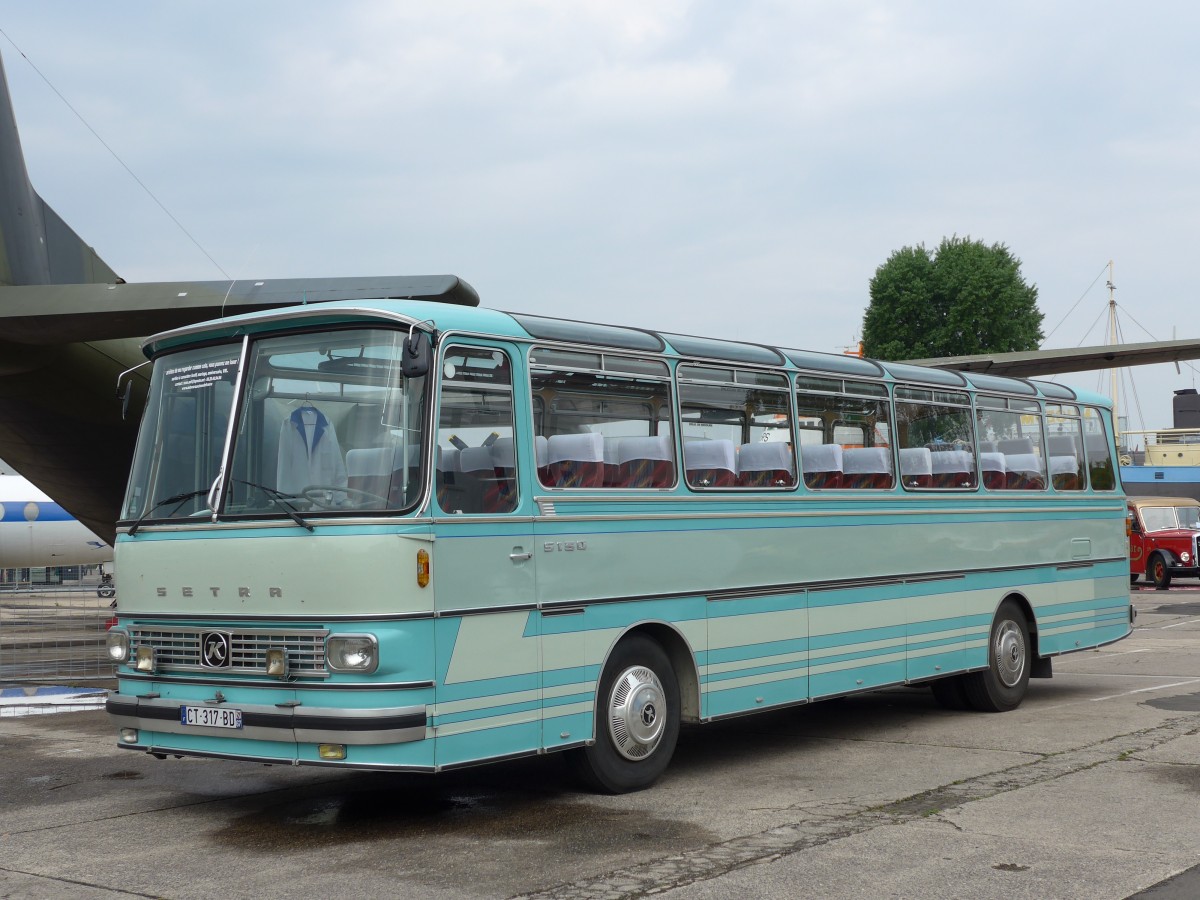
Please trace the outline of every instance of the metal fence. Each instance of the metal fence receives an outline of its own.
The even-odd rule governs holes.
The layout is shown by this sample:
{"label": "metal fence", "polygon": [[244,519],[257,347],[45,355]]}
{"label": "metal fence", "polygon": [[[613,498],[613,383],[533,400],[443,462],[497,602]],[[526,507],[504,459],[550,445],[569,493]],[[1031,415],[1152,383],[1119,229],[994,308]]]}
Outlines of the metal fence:
{"label": "metal fence", "polygon": [[111,586],[104,583],[98,571],[73,569],[56,570],[2,569],[0,573],[0,685],[28,683],[51,684],[102,684],[113,677],[113,666],[106,656],[105,642],[107,627],[114,614]]}

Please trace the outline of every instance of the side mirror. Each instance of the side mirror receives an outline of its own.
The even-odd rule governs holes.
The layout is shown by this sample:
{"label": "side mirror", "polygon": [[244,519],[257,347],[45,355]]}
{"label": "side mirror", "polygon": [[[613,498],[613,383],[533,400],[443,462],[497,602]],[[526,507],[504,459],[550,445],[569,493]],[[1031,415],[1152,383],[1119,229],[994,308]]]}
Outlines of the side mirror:
{"label": "side mirror", "polygon": [[116,392],[116,398],[121,401],[122,413],[122,420],[127,418],[133,390],[133,382],[132,373],[143,366],[150,363],[147,361],[124,371],[117,377]]}
{"label": "side mirror", "polygon": [[414,328],[405,340],[403,344],[401,359],[402,372],[406,378],[414,378],[427,375],[432,365],[432,344],[427,333]]}

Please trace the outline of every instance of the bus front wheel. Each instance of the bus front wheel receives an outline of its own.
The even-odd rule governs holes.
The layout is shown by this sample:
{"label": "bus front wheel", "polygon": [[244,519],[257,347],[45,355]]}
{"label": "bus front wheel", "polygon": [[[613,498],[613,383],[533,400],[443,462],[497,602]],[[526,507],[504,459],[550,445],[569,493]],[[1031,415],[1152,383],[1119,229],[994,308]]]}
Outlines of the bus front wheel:
{"label": "bus front wheel", "polygon": [[1019,706],[1026,692],[1030,675],[1030,647],[1028,621],[1020,606],[1012,600],[1005,600],[999,607],[990,632],[987,669],[962,676],[966,698],[976,710],[991,712],[1009,711]]}
{"label": "bus front wheel", "polygon": [[597,697],[594,745],[570,751],[568,759],[576,775],[592,789],[613,794],[641,790],[653,784],[665,770],[675,749],[680,726],[680,693],[677,679],[666,653],[659,644],[645,635],[635,634],[624,639],[614,650],[604,668]]}

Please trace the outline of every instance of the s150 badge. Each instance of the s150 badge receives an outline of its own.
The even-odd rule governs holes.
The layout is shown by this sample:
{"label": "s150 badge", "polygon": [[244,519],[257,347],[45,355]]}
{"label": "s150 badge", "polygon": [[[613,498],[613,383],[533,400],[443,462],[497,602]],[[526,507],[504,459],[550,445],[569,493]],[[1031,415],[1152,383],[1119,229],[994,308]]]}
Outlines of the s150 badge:
{"label": "s150 badge", "polygon": [[544,552],[560,552],[583,551],[587,551],[587,541],[579,540],[581,541],[547,542],[543,544]]}

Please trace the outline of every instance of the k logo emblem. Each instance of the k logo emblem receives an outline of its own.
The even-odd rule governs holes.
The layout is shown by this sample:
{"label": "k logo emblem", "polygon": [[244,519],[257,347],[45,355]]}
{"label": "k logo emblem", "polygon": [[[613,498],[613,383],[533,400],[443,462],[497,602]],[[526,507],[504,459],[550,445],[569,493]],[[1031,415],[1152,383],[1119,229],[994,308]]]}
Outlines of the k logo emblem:
{"label": "k logo emblem", "polygon": [[205,667],[218,668],[228,667],[230,663],[230,656],[229,635],[219,632],[209,632],[201,635],[202,662]]}

